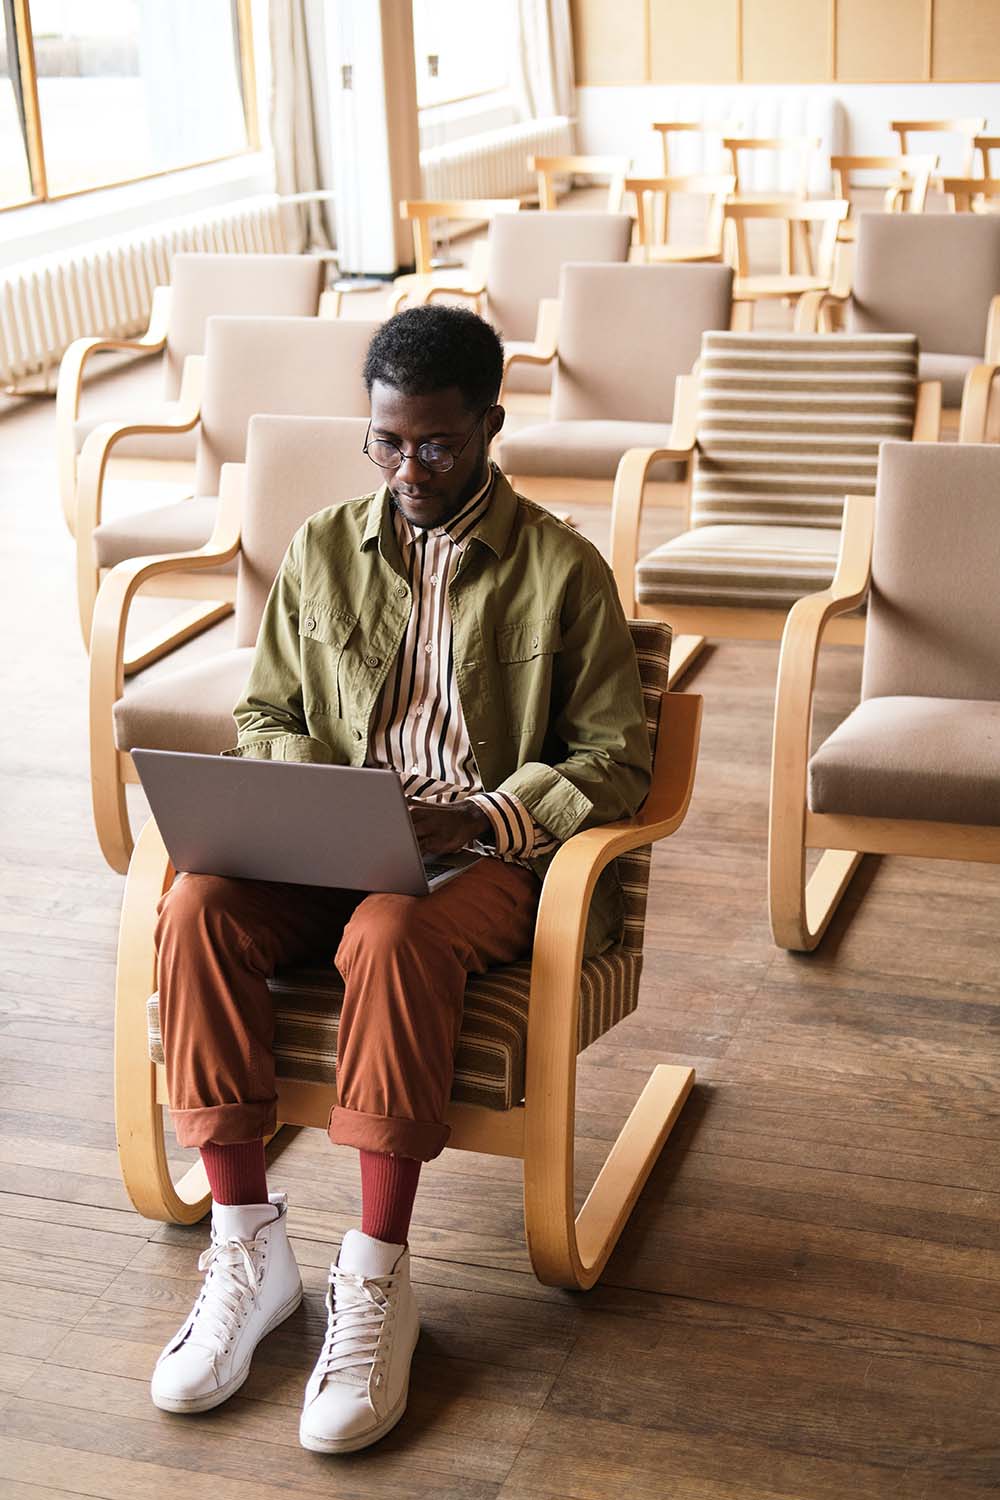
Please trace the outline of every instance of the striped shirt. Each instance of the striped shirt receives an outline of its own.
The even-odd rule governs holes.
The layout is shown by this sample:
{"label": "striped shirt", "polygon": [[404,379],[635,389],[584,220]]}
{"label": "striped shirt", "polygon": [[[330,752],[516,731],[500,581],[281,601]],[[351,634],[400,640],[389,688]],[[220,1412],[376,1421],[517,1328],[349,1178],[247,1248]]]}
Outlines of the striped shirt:
{"label": "striped shirt", "polygon": [[471,798],[489,818],[495,843],[477,849],[513,862],[551,853],[559,843],[535,820],[516,796],[497,791],[487,792],[482,787],[457,688],[448,589],[469,538],[489,508],[494,472],[492,464],[487,482],[445,525],[432,529],[413,528],[397,506],[393,506],[393,524],[412,593],[412,608],[404,637],[375,709],[366,762],[370,766],[393,768],[399,772],[406,795],[433,802],[448,803]]}

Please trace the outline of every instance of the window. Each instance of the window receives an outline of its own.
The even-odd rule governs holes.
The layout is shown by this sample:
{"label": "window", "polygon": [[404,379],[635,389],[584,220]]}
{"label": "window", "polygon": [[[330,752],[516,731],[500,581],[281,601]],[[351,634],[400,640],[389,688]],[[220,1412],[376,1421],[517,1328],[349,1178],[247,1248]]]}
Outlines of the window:
{"label": "window", "polygon": [[504,0],[413,0],[414,44],[418,107],[423,108],[506,89],[509,83],[510,53],[514,38],[515,7]]}
{"label": "window", "polygon": [[0,76],[0,207],[115,185],[238,154],[257,146],[248,0],[67,0],[29,0],[1,1],[4,8],[6,44]]}

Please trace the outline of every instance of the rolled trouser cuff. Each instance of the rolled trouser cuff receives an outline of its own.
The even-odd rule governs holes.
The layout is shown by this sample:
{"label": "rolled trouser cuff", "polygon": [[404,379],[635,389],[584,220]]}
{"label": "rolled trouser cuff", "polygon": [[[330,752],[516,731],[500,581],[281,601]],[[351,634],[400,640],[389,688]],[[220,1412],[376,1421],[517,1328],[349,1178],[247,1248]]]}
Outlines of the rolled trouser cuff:
{"label": "rolled trouser cuff", "polygon": [[337,1105],[331,1111],[328,1126],[328,1136],[333,1143],[375,1152],[386,1153],[423,1161],[437,1157],[446,1145],[451,1132],[450,1127],[442,1123],[418,1121],[402,1118],[367,1113]]}
{"label": "rolled trouser cuff", "polygon": [[198,1147],[210,1143],[221,1145],[238,1144],[273,1135],[277,1126],[277,1098],[271,1100],[229,1104],[170,1111],[178,1144],[185,1147]]}

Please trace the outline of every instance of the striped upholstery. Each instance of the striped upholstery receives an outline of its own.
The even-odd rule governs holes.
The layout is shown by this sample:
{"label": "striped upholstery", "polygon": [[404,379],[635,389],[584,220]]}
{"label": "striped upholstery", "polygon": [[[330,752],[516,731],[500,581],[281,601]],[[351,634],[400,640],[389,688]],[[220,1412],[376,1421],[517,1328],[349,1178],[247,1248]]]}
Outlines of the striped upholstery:
{"label": "striped upholstery", "polygon": [[772,335],[710,332],[703,336],[690,530],[643,558],[637,566],[637,596],[640,602],[786,608],[804,594],[826,587],[833,576],[844,497],[847,493],[875,494],[879,443],[888,438],[911,438],[915,408],[918,347],[914,335]]}
{"label": "striped upholstery", "polygon": [[[508,1110],[523,1099],[531,962],[526,960],[472,977],[467,985],[452,1095],[454,1101]],[[281,971],[269,984],[275,1002],[275,1054],[279,1076],[335,1086],[337,1034],[343,989],[339,974],[333,968],[301,967]],[[582,964],[578,1049],[582,1050],[637,1007],[650,861],[648,846],[618,860],[618,870],[625,898],[625,924],[621,943]],[[667,690],[670,627],[651,621],[631,623],[643,687],[651,745],[655,747],[661,693]],[[152,1061],[163,1063],[157,995],[148,1001],[149,1050]]]}

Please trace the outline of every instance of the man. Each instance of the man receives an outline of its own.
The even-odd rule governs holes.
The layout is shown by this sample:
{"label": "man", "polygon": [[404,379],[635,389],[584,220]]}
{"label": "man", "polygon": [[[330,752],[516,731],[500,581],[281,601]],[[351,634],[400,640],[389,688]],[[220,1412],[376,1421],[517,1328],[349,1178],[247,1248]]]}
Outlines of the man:
{"label": "man", "polygon": [[[548,513],[517,496],[487,456],[501,425],[502,345],[491,327],[464,309],[427,305],[394,316],[374,335],[364,367],[372,414],[365,451],[386,477],[377,493],[313,516],[292,541],[267,605],[245,694],[235,710],[238,755],[395,768],[401,775],[423,853],[476,849],[486,856],[427,896],[418,898],[186,875],[162,899],[158,932],[160,1014],[171,1104],[178,1141],[200,1148],[214,1199],[211,1245],[198,1264],[208,1273],[190,1316],[160,1356],[151,1385],[156,1405],[178,1413],[216,1407],[244,1383],[255,1344],[298,1306],[302,1286],[288,1239],[285,1195],[267,1192],[263,1138],[276,1126],[272,1007],[266,980],[276,967],[320,956],[333,960],[346,986],[338,1036],[338,1103],[329,1120],[330,1139],[360,1150],[363,1221],[346,1235],[329,1277],[327,1335],[306,1391],[299,1439],[316,1452],[348,1452],[376,1441],[403,1415],[418,1319],[409,1277],[408,1229],[421,1163],[441,1153],[467,975],[529,955],[542,876],[557,847],[579,829],[635,813],[649,787],[649,751],[636,659],[610,571],[594,547]],[[587,952],[596,952],[618,938],[622,902],[612,867],[596,888],[587,933]]]}

